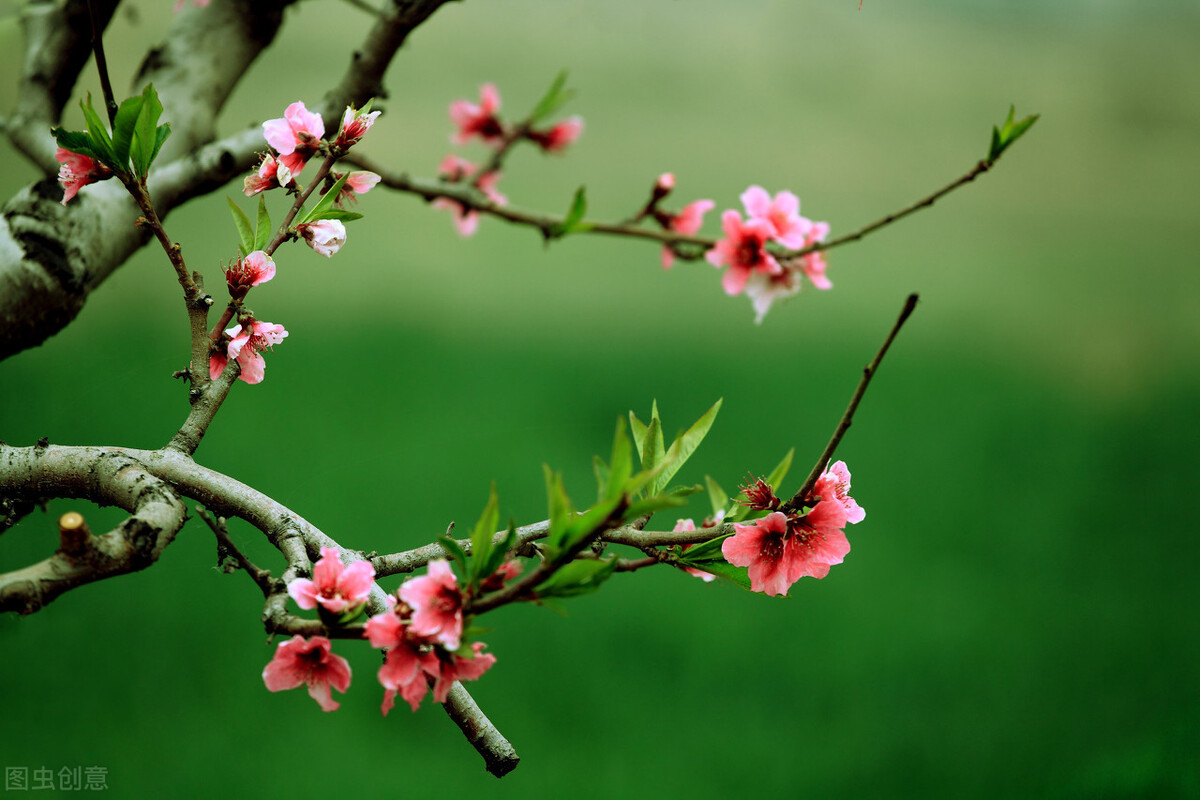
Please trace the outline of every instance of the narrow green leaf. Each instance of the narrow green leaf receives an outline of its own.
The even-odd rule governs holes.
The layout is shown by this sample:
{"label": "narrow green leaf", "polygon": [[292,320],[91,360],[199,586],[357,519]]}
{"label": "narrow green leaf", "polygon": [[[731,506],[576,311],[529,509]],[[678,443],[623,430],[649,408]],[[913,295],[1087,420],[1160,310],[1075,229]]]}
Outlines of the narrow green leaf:
{"label": "narrow green leaf", "polygon": [[778,465],[772,471],[764,481],[771,486],[773,490],[778,490],[791,467],[793,460],[795,448],[791,448]]}
{"label": "narrow green leaf", "polygon": [[437,540],[446,552],[450,559],[458,564],[460,568],[459,572],[466,575],[468,560],[465,552],[456,540],[442,533]]}
{"label": "narrow green leaf", "polygon": [[680,564],[701,570],[732,582],[746,590],[750,590],[750,581],[747,568],[734,566],[726,561],[721,550],[721,544],[730,536],[726,535],[693,546],[677,555]]}
{"label": "narrow green leaf", "polygon": [[330,220],[339,220],[345,222],[361,219],[364,215],[361,213],[338,209],[328,209],[321,213],[321,219]]}
{"label": "narrow green leaf", "polygon": [[298,225],[317,220],[330,218],[325,213],[331,210],[342,188],[349,177],[349,172],[341,176],[329,190],[324,193],[313,209],[305,214],[294,224]]}
{"label": "narrow green leaf", "polygon": [[726,509],[729,503],[729,499],[726,493],[712,477],[705,475],[705,482],[713,511],[714,518],[722,511]]}
{"label": "narrow green leaf", "polygon": [[621,497],[625,491],[625,485],[633,473],[632,450],[631,444],[625,429],[625,422],[623,418],[618,417],[609,467],[609,473],[605,498]]}
{"label": "narrow green leaf", "polygon": [[609,468],[602,458],[597,455],[593,457],[593,470],[597,486],[597,501],[602,500],[606,494],[609,482]]}
{"label": "narrow green leaf", "polygon": [[575,193],[570,207],[562,222],[551,227],[548,233],[549,238],[561,238],[571,233],[589,229],[591,225],[581,222],[587,210],[586,187],[580,186]]}
{"label": "narrow green leaf", "polygon": [[647,428],[643,445],[642,469],[653,469],[661,462],[664,455],[664,445],[661,422],[656,414],[651,420]]}
{"label": "narrow green leaf", "polygon": [[511,520],[507,531],[501,542],[493,547],[489,557],[480,573],[481,579],[485,579],[493,573],[503,564],[507,557],[509,551],[517,541],[517,533],[515,521]]}
{"label": "narrow green leaf", "polygon": [[259,195],[255,227],[255,233],[253,245],[253,250],[263,250],[269,243],[272,233],[272,225],[266,205],[265,194],[261,193]]}
{"label": "narrow green leaf", "polygon": [[673,442],[663,459],[663,471],[652,484],[649,491],[652,495],[657,493],[668,484],[670,480],[683,465],[703,440],[715,419],[723,401],[719,399],[699,420]]}
{"label": "narrow green leaf", "polygon": [[468,583],[473,587],[486,575],[483,571],[490,559],[492,546],[492,538],[498,526],[499,515],[497,495],[494,482],[490,489],[488,502],[473,530],[470,537],[472,548],[470,560],[470,567],[467,572]]}
{"label": "narrow green leaf", "polygon": [[535,588],[534,594],[537,599],[553,597],[574,597],[595,591],[606,580],[611,576],[616,566],[616,558],[603,560],[583,559],[570,562],[559,569],[549,578]]}
{"label": "narrow green leaf", "polygon": [[619,508],[624,505],[624,500],[623,492],[599,502],[579,515],[572,515],[568,528],[562,537],[561,544],[561,550],[569,550],[597,530],[607,527]]}
{"label": "narrow green leaf", "polygon": [[117,161],[123,164],[128,163],[131,145],[133,140],[135,128],[144,103],[144,97],[136,96],[123,101],[118,109],[115,119],[112,139],[114,155]]}
{"label": "narrow green leaf", "polygon": [[647,430],[647,426],[639,420],[634,412],[630,409],[629,416],[631,434],[638,453],[639,459],[644,459],[643,452],[643,444]]}
{"label": "narrow green leaf", "polygon": [[544,469],[548,502],[548,512],[549,530],[547,536],[547,545],[553,551],[562,550],[564,536],[569,533],[573,511],[570,500],[565,491],[562,480],[561,475],[552,471],[548,465],[544,465]]}
{"label": "narrow green leaf", "polygon": [[125,170],[125,165],[117,162],[114,154],[111,140],[105,124],[92,106],[90,92],[85,101],[80,101],[96,158],[111,168]]}
{"label": "narrow green leaf", "polygon": [[250,220],[246,214],[231,198],[227,197],[227,201],[230,207],[234,222],[239,234],[241,251],[243,256],[247,255],[254,250],[254,233]]}
{"label": "narrow green leaf", "polygon": [[1015,113],[1015,107],[1010,105],[1010,110],[1004,123],[1000,128],[994,127],[988,155],[986,161],[990,164],[996,161],[1003,152],[1014,142],[1027,132],[1030,127],[1039,119],[1040,115],[1035,114],[1014,123]]}
{"label": "narrow green leaf", "polygon": [[165,123],[157,127],[155,141],[149,161],[150,165],[155,161],[162,146],[171,133],[170,123]]}
{"label": "narrow green leaf", "polygon": [[529,118],[531,123],[537,123],[554,113],[574,96],[574,91],[564,89],[568,75],[567,70],[562,70],[556,77],[546,92],[532,111]]}

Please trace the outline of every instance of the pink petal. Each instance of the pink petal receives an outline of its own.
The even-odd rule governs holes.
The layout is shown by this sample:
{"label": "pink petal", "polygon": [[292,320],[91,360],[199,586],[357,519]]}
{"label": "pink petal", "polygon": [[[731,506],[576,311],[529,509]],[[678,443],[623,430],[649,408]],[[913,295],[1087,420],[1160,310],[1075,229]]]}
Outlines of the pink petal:
{"label": "pink petal", "polygon": [[313,581],[303,578],[299,578],[290,582],[287,587],[288,593],[301,609],[312,609],[316,607],[317,603],[317,593],[316,586]]}
{"label": "pink petal", "polygon": [[761,186],[753,185],[743,192],[740,198],[748,216],[758,218],[767,217],[771,209],[771,199],[769,193]]}

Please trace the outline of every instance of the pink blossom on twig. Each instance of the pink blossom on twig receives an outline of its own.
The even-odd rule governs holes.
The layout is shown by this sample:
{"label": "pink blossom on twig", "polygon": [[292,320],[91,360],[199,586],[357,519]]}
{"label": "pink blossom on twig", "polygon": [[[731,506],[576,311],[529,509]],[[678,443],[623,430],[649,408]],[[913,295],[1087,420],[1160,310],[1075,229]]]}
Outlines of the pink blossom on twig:
{"label": "pink blossom on twig", "polygon": [[292,581],[287,586],[288,593],[301,609],[313,609],[319,605],[333,614],[342,614],[364,604],[368,598],[374,578],[374,568],[369,561],[358,560],[347,566],[341,562],[338,548],[321,547],[321,557],[313,567],[313,579],[299,578]]}
{"label": "pink blossom on twig", "polygon": [[351,669],[347,660],[332,653],[330,640],[319,636],[306,640],[298,635],[278,645],[273,658],[263,670],[262,676],[267,689],[273,692],[288,690],[306,684],[310,696],[327,712],[336,710],[340,704],[332,698],[331,687],[344,694],[351,681]]}

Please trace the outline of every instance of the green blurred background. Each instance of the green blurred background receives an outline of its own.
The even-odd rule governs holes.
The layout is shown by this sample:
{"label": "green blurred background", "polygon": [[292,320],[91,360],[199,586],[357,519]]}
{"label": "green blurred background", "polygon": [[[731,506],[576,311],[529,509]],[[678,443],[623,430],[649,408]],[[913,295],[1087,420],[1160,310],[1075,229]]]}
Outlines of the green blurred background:
{"label": "green blurred background", "polygon": [[[325,715],[301,692],[267,694],[258,675],[270,657],[251,581],[217,572],[211,534],[194,520],[151,571],[74,591],[30,618],[1,617],[4,766],[106,765],[113,796],[232,797],[402,792],[497,797],[1200,797],[1198,527],[1192,504],[1200,393],[1195,240],[1200,174],[1200,5],[1175,1],[884,2],[565,2],[483,1],[449,4],[414,35],[389,73],[390,100],[364,151],[414,175],[430,175],[449,148],[446,104],[495,81],[511,114],[528,110],[558,70],[568,67],[587,132],[564,159],[517,151],[499,187],[520,207],[559,211],[585,182],[595,218],[618,219],[635,209],[660,171],[675,172],[678,204],[706,196],[728,209],[751,182],[799,193],[805,213],[844,234],[948,183],[984,155],[990,128],[1010,107],[1043,118],[990,174],[917,216],[829,256],[834,292],[805,291],[755,326],[748,300],[723,296],[716,271],[701,262],[663,272],[652,244],[580,236],[544,249],[535,233],[484,219],[475,238],[460,241],[446,216],[410,197],[371,193],[342,253],[328,261],[299,246],[279,253],[279,276],[252,298],[259,317],[285,323],[292,335],[268,357],[267,381],[235,391],[196,457],[291,506],[348,546],[395,551],[428,542],[450,522],[473,523],[495,479],[505,514],[522,523],[544,518],[541,464],[563,470],[577,502],[591,493],[590,456],[607,451],[615,417],[657,399],[671,432],[724,396],[719,422],[680,478],[716,477],[730,489],[797,447],[793,490],[825,442],[860,374],[910,291],[923,300],[871,388],[841,449],[868,518],[849,532],[854,552],[824,580],[797,583],[789,600],[770,600],[666,571],[616,576],[600,593],[570,602],[566,618],[532,606],[497,611],[486,639],[499,664],[470,690],[523,756],[521,767],[498,783],[437,707],[380,718],[375,652],[342,644],[357,676],[338,713]],[[187,331],[175,282],[162,255],[147,248],[97,292],[74,324],[41,347],[0,363],[0,439],[160,447],[185,416],[185,391],[169,374],[184,365]],[[369,20],[342,2],[303,2],[229,104],[221,128],[229,133],[321,94],[340,73]],[[224,200],[217,194],[171,214],[168,228],[211,282],[236,245]],[[53,552],[55,514],[81,507],[100,530],[119,515],[61,500],[2,537],[0,570],[16,568]],[[171,23],[164,0],[119,16],[109,40],[114,82],[125,88],[143,49]],[[21,39],[13,16],[0,21],[1,64],[16,75]],[[6,147],[0,197],[34,176]],[[265,565],[279,565],[247,525],[233,533]]]}

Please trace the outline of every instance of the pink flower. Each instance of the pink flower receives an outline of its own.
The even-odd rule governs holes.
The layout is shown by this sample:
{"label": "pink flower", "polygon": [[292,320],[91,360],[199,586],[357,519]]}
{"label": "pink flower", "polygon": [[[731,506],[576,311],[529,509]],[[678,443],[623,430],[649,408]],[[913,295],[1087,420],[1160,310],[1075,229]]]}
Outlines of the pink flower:
{"label": "pink flower", "polygon": [[797,294],[801,288],[799,274],[796,270],[785,267],[782,272],[775,274],[753,273],[745,283],[745,292],[751,300],[756,314],[755,323],[760,324],[773,303],[777,300]]}
{"label": "pink flower", "polygon": [[58,179],[65,191],[61,204],[65,206],[83,186],[109,178],[113,173],[109,168],[90,157],[58,147],[55,156],[56,160],[61,164]]}
{"label": "pink flower", "polygon": [[833,501],[841,505],[845,513],[847,523],[854,524],[860,522],[865,518],[865,512],[854,499],[849,496],[850,484],[850,474],[844,462],[838,461],[824,471],[814,486],[813,494],[824,500]]}
{"label": "pink flower", "polygon": [[309,694],[325,712],[334,711],[340,704],[332,699],[331,687],[344,694],[351,682],[351,671],[349,663],[342,657],[332,654],[330,640],[320,636],[307,640],[298,635],[289,640],[279,644],[272,660],[263,670],[263,680],[269,691],[276,692],[295,688],[303,684],[307,684]]}
{"label": "pink flower", "polygon": [[314,566],[312,580],[301,578],[291,581],[286,590],[301,609],[312,609],[319,605],[333,614],[340,614],[355,609],[367,601],[374,578],[374,569],[369,561],[359,560],[347,566],[340,561],[338,549],[321,547],[321,557]]}
{"label": "pink flower", "polygon": [[800,202],[796,195],[788,191],[779,192],[773,199],[761,186],[751,186],[740,197],[749,217],[753,219],[763,219],[769,223],[773,232],[772,238],[786,247],[793,248],[801,247],[812,226],[811,221],[799,215]]}
{"label": "pink flower", "polygon": [[[669,215],[667,219],[667,229],[688,236],[698,232],[702,226],[704,215],[715,206],[712,200],[704,199],[695,201],[687,205],[677,215]],[[675,256],[670,247],[664,247],[662,251],[662,264],[664,269],[668,269],[673,265]]]}
{"label": "pink flower", "polygon": [[456,100],[450,104],[449,113],[451,119],[458,129],[451,139],[456,144],[464,144],[473,136],[479,136],[486,144],[494,146],[500,143],[504,135],[504,129],[496,114],[500,107],[500,97],[494,84],[489,83],[482,86],[480,92],[480,103],[477,105],[465,100]]}
{"label": "pink flower", "polygon": [[343,115],[339,132],[334,146],[345,150],[360,141],[379,115],[379,111],[366,113],[348,106]]}
{"label": "pink flower", "polygon": [[[478,212],[451,198],[439,197],[430,204],[434,208],[450,211],[454,216],[454,223],[460,235],[466,237],[473,235],[478,226]],[[453,154],[448,154],[439,165],[439,175],[443,180],[453,183],[462,181],[471,176],[477,171],[478,167],[470,162]],[[477,186],[489,200],[499,206],[507,205],[507,198],[495,189],[501,173],[494,171],[485,174],[478,181]]]}
{"label": "pink flower", "polygon": [[[711,582],[715,579],[715,575],[698,569],[687,567],[682,567],[684,571],[707,582]],[[687,519],[679,519],[673,529],[674,532],[695,531],[695,526],[693,520],[689,518]],[[683,552],[690,548],[693,544],[685,544],[682,548]]]}
{"label": "pink flower", "polygon": [[236,299],[244,298],[249,289],[270,280],[275,276],[276,270],[275,263],[263,250],[256,250],[241,258],[226,270],[227,284],[230,296]]}
{"label": "pink flower", "polygon": [[[823,251],[817,251],[801,257],[801,269],[805,275],[816,288],[826,290],[832,288],[832,284],[825,275],[826,265]],[[829,225],[825,222],[817,222],[812,224],[811,228],[801,245],[805,247],[824,241],[829,231]]]}
{"label": "pink flower", "polygon": [[210,355],[210,379],[217,380],[225,369],[229,359],[236,359],[241,369],[239,379],[251,384],[257,384],[263,380],[265,368],[265,361],[259,352],[280,343],[289,334],[282,325],[253,321],[245,331],[240,323],[225,331],[230,338],[224,354],[217,352]]}
{"label": "pink flower", "polygon": [[[208,6],[211,0],[193,0],[195,7],[202,8]],[[174,7],[174,12],[180,11],[183,7],[186,1],[187,0],[177,0],[177,1]]]}
{"label": "pink flower", "polygon": [[330,257],[339,251],[346,241],[346,232],[344,224],[338,220],[328,220],[322,219],[297,226],[297,233],[318,253],[326,257]]}
{"label": "pink flower", "polygon": [[[365,194],[380,182],[381,178],[378,174],[367,171],[351,171],[343,185],[335,202],[335,206],[342,207],[348,201],[357,202],[355,195]],[[335,180],[340,176],[334,175]]]}
{"label": "pink flower", "polygon": [[491,575],[484,578],[480,584],[480,592],[485,593],[499,590],[508,582],[519,576],[522,572],[522,564],[516,559],[509,559],[500,565]]}
{"label": "pink flower", "polygon": [[716,267],[729,266],[722,280],[725,292],[732,296],[741,293],[749,277],[754,273],[775,274],[782,272],[782,267],[764,247],[773,236],[773,229],[770,223],[761,219],[753,219],[743,222],[739,213],[731,209],[722,214],[722,226],[726,236],[718,241],[706,254],[706,259]]}
{"label": "pink flower", "polygon": [[661,199],[665,197],[674,189],[675,183],[675,178],[673,173],[662,173],[657,179],[652,193],[655,199]]}
{"label": "pink flower", "polygon": [[437,676],[433,688],[434,702],[444,703],[452,686],[455,681],[476,680],[496,663],[496,657],[491,654],[481,654],[485,644],[477,642],[470,646],[475,656],[467,658],[451,653],[440,659],[440,672]]}
{"label": "pink flower", "polygon": [[410,626],[412,633],[434,639],[452,651],[458,649],[462,633],[463,621],[462,609],[463,599],[454,575],[447,561],[441,559],[429,562],[427,575],[407,581],[400,588],[398,593],[401,600],[414,610]]}
{"label": "pink flower", "polygon": [[290,170],[272,155],[267,154],[255,173],[248,176],[244,179],[244,194],[249,197],[269,189],[294,185],[294,178]]}
{"label": "pink flower", "polygon": [[381,709],[385,717],[394,705],[394,698],[398,693],[416,711],[429,689],[428,677],[439,677],[441,666],[437,655],[430,649],[414,642],[402,640],[387,651],[384,665],[378,670],[378,678],[385,691]]}
{"label": "pink flower", "polygon": [[263,124],[264,138],[281,156],[279,160],[294,175],[298,175],[303,169],[308,160],[319,148],[320,141],[324,134],[324,124],[320,115],[307,110],[303,102],[296,102],[288,105],[283,118],[269,120]]}
{"label": "pink flower", "polygon": [[583,131],[584,124],[581,117],[574,116],[545,131],[531,131],[527,134],[528,138],[541,147],[545,152],[556,153],[563,153],[566,148],[577,140]]}
{"label": "pink flower", "polygon": [[831,565],[840,563],[851,548],[841,529],[846,523],[846,514],[837,502],[821,501],[805,516],[791,521],[783,512],[774,512],[750,525],[735,524],[736,533],[722,542],[722,552],[727,561],[736,566],[748,567],[752,590],[764,592],[769,596],[786,594],[792,584],[806,575],[820,579],[826,576]]}

